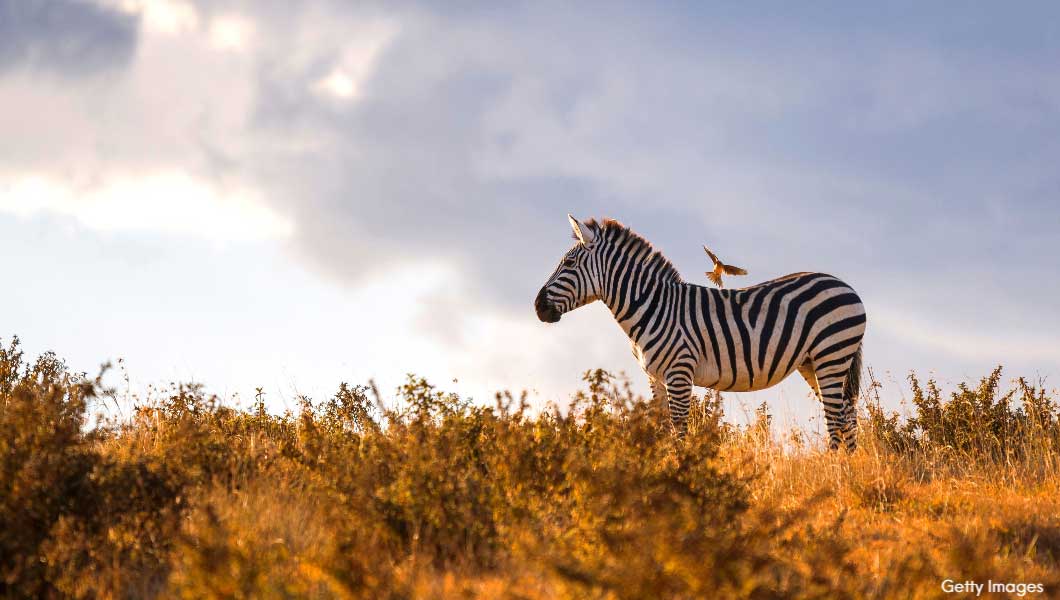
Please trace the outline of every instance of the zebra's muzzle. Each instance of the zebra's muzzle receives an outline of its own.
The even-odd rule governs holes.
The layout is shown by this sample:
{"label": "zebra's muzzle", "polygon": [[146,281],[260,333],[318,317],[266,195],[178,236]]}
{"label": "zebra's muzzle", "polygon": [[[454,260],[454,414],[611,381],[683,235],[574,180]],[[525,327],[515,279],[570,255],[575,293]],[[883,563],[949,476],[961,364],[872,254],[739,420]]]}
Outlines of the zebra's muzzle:
{"label": "zebra's muzzle", "polygon": [[534,304],[536,313],[540,321],[547,323],[554,323],[560,320],[562,313],[553,305],[549,302],[547,297],[543,288],[539,293],[535,300]]}

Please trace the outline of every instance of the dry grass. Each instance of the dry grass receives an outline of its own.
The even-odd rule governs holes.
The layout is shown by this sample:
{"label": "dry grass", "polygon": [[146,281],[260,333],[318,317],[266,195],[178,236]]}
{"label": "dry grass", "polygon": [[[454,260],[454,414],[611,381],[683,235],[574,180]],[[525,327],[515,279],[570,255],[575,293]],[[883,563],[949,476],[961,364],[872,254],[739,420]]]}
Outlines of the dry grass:
{"label": "dry grass", "polygon": [[810,443],[778,444],[769,433],[766,413],[748,429],[724,425],[718,401],[698,403],[688,438],[678,443],[667,431],[664,408],[640,401],[603,371],[591,372],[572,410],[530,414],[522,401],[504,393],[493,407],[475,406],[411,377],[388,409],[366,388],[345,386],[323,404],[304,399],[298,413],[270,416],[260,405],[248,412],[228,409],[190,385],[141,401],[134,415],[123,421],[90,425],[87,414],[106,391],[96,382],[72,375],[50,354],[28,364],[14,343],[0,350],[0,595],[5,597],[166,598],[467,598],[937,598],[942,579],[1044,583],[1046,597],[1060,592],[1060,427],[1053,394],[1022,381],[1002,393],[998,371],[945,397],[933,382],[913,381],[915,413],[902,420],[865,402],[861,448],[852,455],[824,452]]}

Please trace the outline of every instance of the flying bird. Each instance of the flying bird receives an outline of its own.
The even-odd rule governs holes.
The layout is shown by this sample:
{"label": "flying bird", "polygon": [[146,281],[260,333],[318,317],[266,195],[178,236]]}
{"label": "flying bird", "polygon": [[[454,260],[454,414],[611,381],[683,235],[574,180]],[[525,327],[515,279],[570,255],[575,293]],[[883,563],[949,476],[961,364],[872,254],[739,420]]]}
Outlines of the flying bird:
{"label": "flying bird", "polygon": [[746,275],[747,271],[739,267],[722,263],[714,253],[704,245],[703,249],[713,262],[714,266],[713,270],[705,273],[709,280],[716,284],[719,288],[723,288],[722,274],[733,275]]}

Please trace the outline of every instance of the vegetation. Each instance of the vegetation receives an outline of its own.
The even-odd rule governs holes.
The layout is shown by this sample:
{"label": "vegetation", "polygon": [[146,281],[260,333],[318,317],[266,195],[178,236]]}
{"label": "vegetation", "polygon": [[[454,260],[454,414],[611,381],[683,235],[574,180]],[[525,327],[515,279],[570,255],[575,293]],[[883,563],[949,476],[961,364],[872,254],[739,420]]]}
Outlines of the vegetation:
{"label": "vegetation", "polygon": [[688,437],[677,442],[668,431],[664,408],[639,399],[605,371],[590,372],[571,409],[530,413],[523,397],[499,393],[493,407],[475,405],[412,376],[387,406],[371,388],[343,386],[322,404],[303,397],[298,413],[269,415],[260,397],[252,410],[232,410],[196,386],[178,386],[140,401],[134,413],[119,420],[94,419],[90,414],[109,393],[99,381],[70,373],[53,354],[27,362],[15,340],[0,353],[0,596],[104,598],[452,598],[907,598],[940,596],[942,579],[1043,583],[1046,596],[1060,591],[1060,417],[1053,394],[1019,379],[1012,391],[1002,391],[1000,370],[945,397],[934,381],[913,380],[912,414],[906,419],[880,409],[875,387],[867,392],[860,449],[851,455],[827,452],[797,434],[780,444],[769,431],[767,413],[749,428],[726,425],[717,397],[697,402]]}

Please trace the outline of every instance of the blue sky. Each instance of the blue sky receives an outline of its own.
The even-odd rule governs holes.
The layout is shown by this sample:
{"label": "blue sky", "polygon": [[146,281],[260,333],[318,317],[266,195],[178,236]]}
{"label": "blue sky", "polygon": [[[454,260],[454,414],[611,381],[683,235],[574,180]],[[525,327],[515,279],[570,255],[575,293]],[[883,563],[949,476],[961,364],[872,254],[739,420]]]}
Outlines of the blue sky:
{"label": "blue sky", "polygon": [[[838,274],[862,293],[869,313],[866,362],[893,381],[886,401],[898,404],[903,374],[914,369],[950,382],[980,376],[997,364],[1031,377],[1060,375],[1059,253],[1060,205],[1060,9],[1048,3],[1014,6],[826,3],[609,4],[517,3],[483,8],[472,4],[150,0],[0,1],[0,239],[5,250],[6,290],[0,297],[0,338],[20,335],[30,351],[55,350],[82,371],[123,356],[135,386],[194,378],[218,393],[250,396],[259,385],[281,409],[300,392],[322,398],[343,381],[377,380],[389,389],[409,370],[483,399],[498,387],[530,388],[559,401],[577,386],[579,373],[596,365],[628,372],[643,386],[622,334],[601,305],[585,308],[553,327],[536,322],[530,301],[570,242],[565,214],[619,218],[654,242],[690,281],[705,283],[703,242],[750,271],[748,284],[793,271],[814,270]],[[765,401],[801,420],[819,412],[801,381],[742,399],[752,405]]]}

